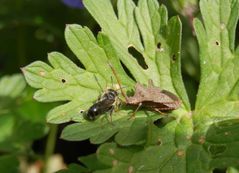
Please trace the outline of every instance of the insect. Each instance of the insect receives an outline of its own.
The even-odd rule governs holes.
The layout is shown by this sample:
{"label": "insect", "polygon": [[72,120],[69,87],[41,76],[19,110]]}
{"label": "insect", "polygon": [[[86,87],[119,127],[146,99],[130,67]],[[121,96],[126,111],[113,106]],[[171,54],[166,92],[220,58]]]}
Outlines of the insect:
{"label": "insect", "polygon": [[174,94],[166,90],[162,90],[158,87],[155,87],[152,80],[149,80],[148,85],[147,87],[146,87],[141,84],[137,83],[135,86],[135,92],[133,96],[129,97],[127,97],[126,102],[126,104],[132,105],[136,105],[138,106],[136,110],[136,111],[142,106],[157,112],[163,113],[161,112],[166,111],[171,111],[177,109],[181,104],[181,102],[178,97]]}
{"label": "insect", "polygon": [[109,62],[109,66],[110,66],[115,77],[120,87],[121,92],[123,96],[125,99],[125,105],[129,105],[138,106],[131,117],[135,117],[134,116],[137,111],[141,106],[154,111],[162,113],[162,111],[171,111],[177,109],[181,104],[181,102],[179,98],[174,94],[169,91],[165,90],[161,90],[159,87],[155,87],[152,80],[149,80],[148,85],[147,87],[146,87],[139,83],[136,83],[135,88],[135,92],[133,96],[128,97],[123,90],[121,86],[121,82],[114,69],[112,65]]}
{"label": "insect", "polygon": [[[103,114],[108,112],[110,113],[111,123],[112,121],[112,114],[116,106],[118,106],[119,102],[118,101],[118,93],[116,90],[112,89],[107,89],[97,101],[97,102],[92,105],[86,112],[84,115],[85,119],[92,121],[96,119]],[[103,90],[98,81],[96,77],[95,77],[97,82],[101,89],[103,92]]]}
{"label": "insect", "polygon": [[116,101],[118,94],[118,92],[112,89],[108,89],[100,98],[98,101],[89,108],[85,115],[85,118],[92,121],[99,117],[101,115],[107,112],[110,112],[110,118],[112,115],[112,113],[114,109],[115,105],[114,105]]}

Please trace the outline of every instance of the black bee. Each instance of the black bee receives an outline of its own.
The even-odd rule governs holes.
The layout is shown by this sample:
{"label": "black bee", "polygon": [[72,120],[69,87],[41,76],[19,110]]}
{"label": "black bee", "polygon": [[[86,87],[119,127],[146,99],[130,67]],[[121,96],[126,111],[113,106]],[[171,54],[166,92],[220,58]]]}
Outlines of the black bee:
{"label": "black bee", "polygon": [[96,119],[101,115],[107,112],[110,112],[111,122],[112,120],[112,113],[115,107],[115,105],[117,101],[118,92],[112,89],[107,89],[107,91],[99,98],[97,102],[90,107],[85,114],[85,119],[92,121]]}

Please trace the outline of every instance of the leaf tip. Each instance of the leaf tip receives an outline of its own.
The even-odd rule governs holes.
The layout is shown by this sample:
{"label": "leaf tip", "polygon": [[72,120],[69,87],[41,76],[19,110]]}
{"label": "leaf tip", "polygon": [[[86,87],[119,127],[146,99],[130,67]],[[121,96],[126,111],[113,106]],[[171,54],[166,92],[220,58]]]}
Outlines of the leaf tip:
{"label": "leaf tip", "polygon": [[26,71],[26,67],[20,67],[20,69],[24,76],[25,76]]}

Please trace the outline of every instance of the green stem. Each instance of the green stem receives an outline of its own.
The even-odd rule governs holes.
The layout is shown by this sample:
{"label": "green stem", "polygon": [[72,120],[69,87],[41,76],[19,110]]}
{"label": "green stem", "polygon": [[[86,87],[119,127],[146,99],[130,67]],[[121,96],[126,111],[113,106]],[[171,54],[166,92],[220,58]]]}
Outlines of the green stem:
{"label": "green stem", "polygon": [[53,155],[55,148],[56,139],[57,135],[58,126],[54,124],[50,124],[50,128],[49,135],[48,135],[46,147],[45,154],[44,163],[45,161],[44,168],[44,173],[48,173],[48,164],[47,166],[50,156],[52,156]]}

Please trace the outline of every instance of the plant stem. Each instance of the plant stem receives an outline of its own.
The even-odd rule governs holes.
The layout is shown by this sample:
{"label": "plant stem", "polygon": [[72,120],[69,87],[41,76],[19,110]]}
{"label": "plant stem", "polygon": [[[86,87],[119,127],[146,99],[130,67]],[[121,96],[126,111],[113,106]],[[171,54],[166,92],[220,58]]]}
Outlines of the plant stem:
{"label": "plant stem", "polygon": [[48,173],[48,163],[50,156],[54,153],[56,140],[57,134],[58,126],[54,124],[50,124],[50,128],[49,133],[47,140],[45,152],[45,156],[44,160],[45,164],[44,165],[44,173]]}

